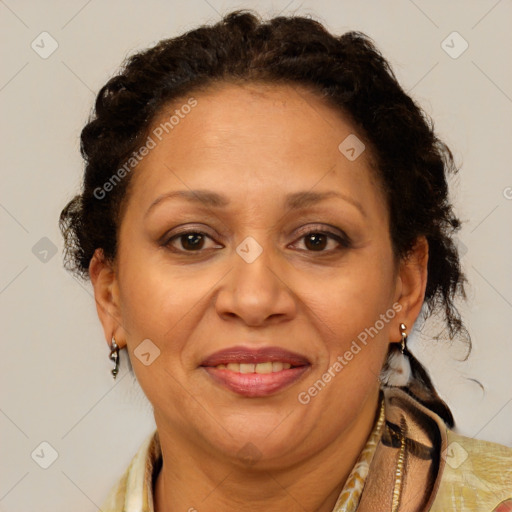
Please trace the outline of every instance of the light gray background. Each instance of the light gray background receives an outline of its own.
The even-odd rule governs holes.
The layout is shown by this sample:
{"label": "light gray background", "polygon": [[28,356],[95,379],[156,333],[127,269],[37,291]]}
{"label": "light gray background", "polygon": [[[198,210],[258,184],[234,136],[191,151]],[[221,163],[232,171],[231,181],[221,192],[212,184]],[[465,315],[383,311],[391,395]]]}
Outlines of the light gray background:
{"label": "light gray background", "polygon": [[[511,334],[512,296],[510,255],[512,251],[512,145],[511,0],[460,1],[278,1],[239,2],[214,0],[166,1],[77,0],[36,2],[8,0],[0,2],[1,59],[0,94],[2,129],[0,216],[2,240],[2,267],[0,285],[2,335],[0,427],[0,511],[95,511],[126,467],[137,448],[154,427],[150,408],[129,374],[124,353],[121,372],[115,384],[110,374],[111,365],[89,285],[82,285],[63,270],[61,262],[62,241],[56,224],[61,209],[79,187],[83,167],[77,142],[97,92],[128,54],[206,22],[213,22],[231,8],[253,7],[265,15],[310,13],[337,33],[356,28],[369,34],[391,62],[400,81],[434,119],[439,133],[450,145],[462,170],[453,188],[458,213],[466,222],[459,238],[464,267],[471,282],[470,301],[461,309],[473,339],[473,351],[467,362],[460,361],[466,349],[459,343],[426,343],[430,330],[411,336],[411,348],[430,369],[435,384],[452,409],[463,434],[512,446]],[[455,30],[470,44],[459,58],[451,58],[440,45]],[[32,40],[38,42],[45,30],[59,43],[56,51],[44,60],[31,47]],[[35,449],[39,462],[50,461],[51,448],[39,445],[46,440],[59,456],[48,469],[42,469],[30,456]],[[44,253],[54,243],[59,253]],[[460,42],[447,40],[456,52]],[[485,393],[475,381],[483,383]]]}

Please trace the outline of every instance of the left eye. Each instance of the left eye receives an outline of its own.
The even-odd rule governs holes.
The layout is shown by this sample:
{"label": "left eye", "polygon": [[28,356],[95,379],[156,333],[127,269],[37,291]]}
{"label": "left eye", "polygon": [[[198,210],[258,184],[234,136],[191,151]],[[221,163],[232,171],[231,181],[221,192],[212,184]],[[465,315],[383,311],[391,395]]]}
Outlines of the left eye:
{"label": "left eye", "polygon": [[304,245],[312,252],[329,252],[324,250],[329,241],[334,241],[343,247],[348,247],[349,243],[347,239],[337,234],[331,232],[315,229],[306,232],[302,234],[298,240],[305,239]]}

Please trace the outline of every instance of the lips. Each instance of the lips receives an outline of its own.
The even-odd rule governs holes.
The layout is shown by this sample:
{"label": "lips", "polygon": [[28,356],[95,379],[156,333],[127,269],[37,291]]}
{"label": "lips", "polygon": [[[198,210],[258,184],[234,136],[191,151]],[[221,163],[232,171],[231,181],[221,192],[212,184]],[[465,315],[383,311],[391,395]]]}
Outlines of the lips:
{"label": "lips", "polygon": [[207,367],[215,367],[219,365],[227,365],[231,363],[246,364],[255,364],[270,362],[289,363],[292,367],[303,366],[310,364],[308,360],[299,354],[277,347],[267,347],[256,349],[250,349],[242,346],[238,346],[216,352],[202,362],[200,366]]}
{"label": "lips", "polygon": [[216,352],[205,359],[201,364],[209,377],[217,384],[239,395],[253,398],[270,396],[288,387],[299,379],[302,375],[308,371],[311,365],[307,358],[299,354],[283,349],[275,347],[269,347],[254,349],[239,346]]}

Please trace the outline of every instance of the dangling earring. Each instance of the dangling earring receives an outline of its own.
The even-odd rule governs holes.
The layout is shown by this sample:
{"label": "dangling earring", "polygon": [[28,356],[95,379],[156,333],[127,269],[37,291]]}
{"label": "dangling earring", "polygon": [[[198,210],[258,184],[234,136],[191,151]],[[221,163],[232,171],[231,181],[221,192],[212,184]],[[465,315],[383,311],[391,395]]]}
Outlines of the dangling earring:
{"label": "dangling earring", "polygon": [[112,335],[111,349],[110,353],[109,358],[115,362],[115,366],[112,370],[111,372],[113,376],[114,380],[115,380],[119,370],[119,348],[116,342],[114,337]]}
{"label": "dangling earring", "polygon": [[400,324],[401,338],[401,352],[404,356],[406,355],[407,347],[407,340],[406,325],[403,323]]}
{"label": "dangling earring", "polygon": [[391,386],[402,387],[408,385],[411,375],[411,368],[407,346],[407,338],[406,325],[401,322],[400,327],[401,334],[400,349],[391,346],[387,361],[381,373],[380,379],[383,384],[387,386]]}

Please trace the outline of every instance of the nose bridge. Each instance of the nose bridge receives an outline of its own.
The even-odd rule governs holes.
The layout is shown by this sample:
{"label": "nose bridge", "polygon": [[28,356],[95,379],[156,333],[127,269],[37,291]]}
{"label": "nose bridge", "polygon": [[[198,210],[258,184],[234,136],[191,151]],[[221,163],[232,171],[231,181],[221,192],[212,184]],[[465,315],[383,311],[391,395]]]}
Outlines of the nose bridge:
{"label": "nose bridge", "polygon": [[272,245],[273,241],[267,230],[261,229],[259,230],[253,230],[251,234],[247,236],[237,245],[233,256],[234,274],[237,284],[237,288],[240,289],[246,285],[253,290],[268,294],[276,285],[275,280],[277,279],[275,274],[277,261]]}
{"label": "nose bridge", "polygon": [[251,324],[259,324],[271,316],[288,316],[292,314],[294,309],[294,301],[289,289],[279,274],[282,267],[279,261],[279,256],[273,247],[272,237],[268,230],[262,229],[252,230],[250,235],[246,236],[234,249],[232,264],[232,270],[228,275],[228,283],[220,292],[217,298],[217,308],[219,314],[237,316]]}
{"label": "nose bridge", "polygon": [[[268,207],[263,208],[260,202],[255,202],[250,194],[244,197],[242,201],[243,206],[237,211],[237,232],[240,237],[235,247],[236,255],[242,260],[240,262],[235,258],[236,263],[243,263],[249,266],[258,263],[256,266],[261,271],[265,265],[272,266],[272,259],[271,255],[276,252],[273,244],[276,242],[275,237],[274,225],[275,221],[274,212]],[[243,269],[245,265],[241,264],[237,267]]]}

